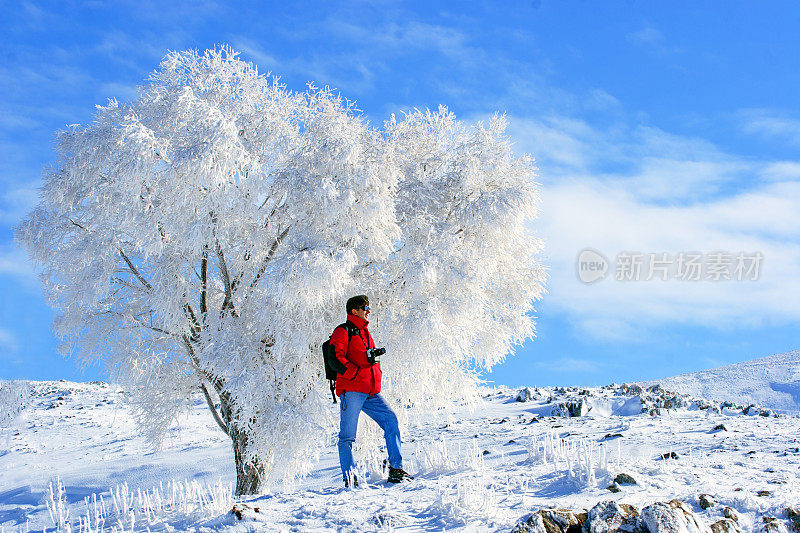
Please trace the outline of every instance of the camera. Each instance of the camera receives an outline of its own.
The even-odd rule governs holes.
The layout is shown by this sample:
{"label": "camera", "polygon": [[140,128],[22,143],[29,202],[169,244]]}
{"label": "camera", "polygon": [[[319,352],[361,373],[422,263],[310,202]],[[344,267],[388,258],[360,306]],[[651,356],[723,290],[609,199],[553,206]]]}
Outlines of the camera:
{"label": "camera", "polygon": [[386,352],[386,348],[373,348],[368,350],[367,351],[367,360],[370,364],[374,364],[380,361],[380,357]]}

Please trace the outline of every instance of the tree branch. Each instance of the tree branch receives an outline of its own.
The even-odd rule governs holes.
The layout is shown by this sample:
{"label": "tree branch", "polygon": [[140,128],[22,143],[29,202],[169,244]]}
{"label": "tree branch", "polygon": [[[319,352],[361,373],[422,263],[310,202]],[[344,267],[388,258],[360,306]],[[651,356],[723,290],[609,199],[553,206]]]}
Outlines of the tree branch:
{"label": "tree branch", "polygon": [[119,252],[131,271],[148,290],[148,291],[152,291],[152,287],[148,281],[142,276],[122,249],[118,247]]}
{"label": "tree branch", "polygon": [[207,280],[208,258],[208,251],[206,246],[204,249],[201,261],[201,272],[200,276],[201,282],[200,305],[201,321],[204,326],[206,322],[207,310]]}
{"label": "tree branch", "polygon": [[231,309],[234,316],[236,316],[236,312],[234,308],[233,300],[232,287],[230,276],[221,246],[218,240],[216,242],[216,250],[219,261],[220,275],[221,273],[225,291],[225,296],[220,313],[223,315],[227,309]]}
{"label": "tree branch", "polygon": [[[118,277],[113,277],[112,281],[126,288],[139,292],[143,291],[143,287],[136,285]],[[124,271],[127,272],[129,271]]]}
{"label": "tree branch", "polygon": [[268,263],[271,259],[279,246],[290,230],[291,226],[289,226],[276,238],[271,247],[266,257],[250,286],[251,291],[254,289],[261,277],[266,271]]}
{"label": "tree branch", "polygon": [[126,314],[111,310],[109,310],[99,313],[95,313],[95,315],[108,314],[117,316],[121,318],[130,319],[137,323],[140,326],[158,333],[171,337],[177,338],[176,335],[166,330],[153,325],[143,322],[139,317],[132,315],[126,315]]}
{"label": "tree branch", "polygon": [[183,307],[184,315],[189,319],[190,323],[190,327],[192,332],[192,336],[189,340],[197,340],[202,329],[192,308],[190,304],[186,303]]}
{"label": "tree branch", "polygon": [[229,424],[224,423],[216,409],[205,386],[206,381],[210,382],[220,396],[221,408],[224,416],[229,419],[231,417],[225,412],[230,410],[226,405],[223,397],[225,394],[223,390],[224,384],[222,379],[210,375],[201,368],[199,359],[195,353],[190,340],[186,335],[182,335],[182,339],[192,366],[200,380],[200,386],[203,391],[207,404],[216,422],[225,433],[230,436],[229,429]]}
{"label": "tree branch", "polygon": [[83,231],[89,232],[89,230],[85,227],[68,217],[66,217],[71,223],[79,228],[85,230]]}
{"label": "tree branch", "polygon": [[214,419],[217,423],[220,428],[229,436],[228,426],[224,423],[219,414],[215,406],[206,386],[205,382],[203,381],[200,386],[201,389],[205,397],[209,409],[212,413]]}

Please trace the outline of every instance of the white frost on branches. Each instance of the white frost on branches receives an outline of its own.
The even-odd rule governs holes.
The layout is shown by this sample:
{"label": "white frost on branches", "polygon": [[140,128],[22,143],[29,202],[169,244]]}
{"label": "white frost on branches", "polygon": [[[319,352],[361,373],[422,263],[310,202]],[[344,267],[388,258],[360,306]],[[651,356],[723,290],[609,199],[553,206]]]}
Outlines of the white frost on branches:
{"label": "white frost on branches", "polygon": [[538,199],[532,160],[513,156],[501,118],[468,127],[443,108],[435,112],[412,112],[399,121],[393,117],[382,131],[370,127],[343,98],[324,88],[293,93],[223,47],[214,51],[169,53],[133,102],[99,106],[93,124],[58,133],[59,162],[45,174],[40,203],[18,229],[18,236],[40,268],[45,290],[58,315],[56,330],[65,348],[89,360],[103,360],[112,377],[128,387],[141,424],[157,442],[193,391],[204,383],[212,403],[220,404],[219,421],[242,452],[241,464],[257,465],[261,484],[308,474],[334,421],[318,348],[343,317],[346,297],[366,292],[374,304],[373,336],[389,350],[383,360],[386,395],[421,410],[442,404],[454,395],[470,398],[477,382],[475,371],[501,362],[511,348],[533,334],[532,304],[543,292],[544,273],[535,257],[541,246],[525,226],[536,214]]}

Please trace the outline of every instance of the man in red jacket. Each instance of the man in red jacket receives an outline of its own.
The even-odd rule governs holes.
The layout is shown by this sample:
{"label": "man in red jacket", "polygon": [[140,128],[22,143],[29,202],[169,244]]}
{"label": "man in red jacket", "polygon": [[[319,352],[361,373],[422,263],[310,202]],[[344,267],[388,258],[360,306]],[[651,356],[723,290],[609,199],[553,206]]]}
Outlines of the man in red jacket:
{"label": "man in red jacket", "polygon": [[348,299],[346,306],[347,318],[352,334],[344,327],[337,327],[331,336],[330,345],[334,347],[336,357],[346,370],[338,375],[336,381],[336,393],[340,398],[340,427],[338,447],[341,468],[346,487],[359,485],[353,473],[354,463],[352,453],[352,446],[355,441],[359,414],[362,410],[381,427],[384,433],[389,459],[389,472],[388,481],[394,483],[413,478],[402,469],[401,440],[397,417],[390,407],[380,394],[382,373],[380,368],[379,355],[374,353],[375,343],[368,329],[370,310],[368,296],[360,295]]}

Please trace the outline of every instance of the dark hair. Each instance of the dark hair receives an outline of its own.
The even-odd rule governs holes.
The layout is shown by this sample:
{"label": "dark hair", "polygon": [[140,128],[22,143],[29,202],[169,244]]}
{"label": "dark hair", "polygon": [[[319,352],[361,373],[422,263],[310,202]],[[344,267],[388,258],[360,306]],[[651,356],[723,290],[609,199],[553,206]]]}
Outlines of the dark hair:
{"label": "dark hair", "polygon": [[365,295],[358,295],[348,299],[346,305],[346,311],[349,315],[353,309],[358,309],[364,306],[369,305],[369,298]]}

